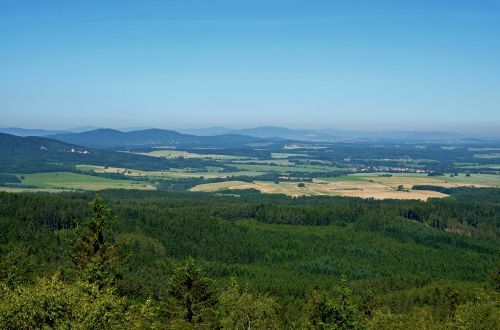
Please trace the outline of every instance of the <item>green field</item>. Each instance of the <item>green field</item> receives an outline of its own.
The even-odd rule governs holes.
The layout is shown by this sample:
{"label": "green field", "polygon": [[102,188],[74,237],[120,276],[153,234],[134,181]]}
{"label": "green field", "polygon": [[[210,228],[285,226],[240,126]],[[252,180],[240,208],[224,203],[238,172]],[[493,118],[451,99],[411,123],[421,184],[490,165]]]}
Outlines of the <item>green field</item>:
{"label": "green field", "polygon": [[495,159],[500,158],[500,153],[489,153],[487,154],[474,154],[474,158],[487,159]]}
{"label": "green field", "polygon": [[271,157],[274,159],[284,159],[292,157],[308,157],[308,155],[307,154],[291,153],[271,153]]}
{"label": "green field", "polygon": [[122,168],[87,165],[77,165],[76,168],[83,171],[92,171],[98,173],[119,173],[126,176],[135,177],[162,178],[168,179],[191,178],[197,178],[201,177],[210,178],[221,178],[235,176],[255,176],[262,175],[262,172],[252,171],[218,172],[222,168],[207,166],[205,171],[198,169],[172,169],[161,171],[145,171],[134,169],[128,169]]}
{"label": "green field", "polygon": [[500,165],[496,164],[467,164],[461,165],[455,164],[461,169],[494,169],[498,170],[500,169]]}
{"label": "green field", "polygon": [[345,177],[333,178],[333,180],[346,180],[353,177],[363,180],[370,180],[378,182],[384,182],[399,181],[403,183],[425,184],[446,185],[457,184],[468,185],[466,184],[475,185],[500,186],[500,175],[490,174],[471,174],[467,177],[465,174],[461,173],[457,176],[450,177],[450,173],[445,174],[442,176],[431,177],[426,174],[408,173],[393,173],[391,177],[380,176],[384,173],[354,173]]}
{"label": "green field", "polygon": [[139,182],[128,180],[117,180],[75,173],[65,172],[57,172],[53,173],[46,173],[26,174],[18,175],[18,177],[22,179],[22,183],[19,187],[25,186],[29,188],[35,187],[43,189],[74,190],[92,190],[115,189],[155,189],[153,186]]}
{"label": "green field", "polygon": [[245,164],[249,163],[256,164],[270,165],[281,166],[294,166],[295,162],[289,160],[289,159],[284,158],[282,159],[274,159],[254,160],[242,160],[234,161],[230,164]]}
{"label": "green field", "polygon": [[250,157],[242,157],[226,155],[214,154],[201,154],[195,153],[179,150],[156,150],[151,152],[141,153],[137,153],[143,155],[155,157],[172,158],[172,159],[179,158],[201,158],[217,160],[233,160],[246,159],[250,159]]}
{"label": "green field", "polygon": [[239,164],[233,164],[233,166],[239,169],[243,170],[261,172],[276,172],[281,173],[302,172],[307,173],[322,172],[326,172],[340,170],[339,168],[332,167],[311,165],[305,166],[287,166],[269,165]]}
{"label": "green field", "polygon": [[459,176],[450,177],[448,173],[447,175],[443,178],[449,182],[465,183],[476,184],[490,185],[495,186],[500,186],[500,175],[490,174],[472,174],[468,177],[464,174],[459,174]]}

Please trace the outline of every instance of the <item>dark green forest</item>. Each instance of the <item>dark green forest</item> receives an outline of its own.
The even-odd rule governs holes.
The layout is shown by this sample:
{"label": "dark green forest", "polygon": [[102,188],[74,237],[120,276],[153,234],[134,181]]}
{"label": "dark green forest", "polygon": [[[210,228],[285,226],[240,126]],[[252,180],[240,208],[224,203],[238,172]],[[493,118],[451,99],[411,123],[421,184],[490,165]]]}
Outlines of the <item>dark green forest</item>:
{"label": "dark green forest", "polygon": [[0,328],[130,328],[187,329],[195,327],[213,329],[497,329],[500,324],[500,198],[490,189],[450,189],[451,198],[428,201],[383,201],[336,197],[312,197],[292,198],[276,195],[262,195],[253,191],[238,192],[239,197],[202,194],[114,190],[102,191],[98,197],[93,193],[31,194],[0,193]]}

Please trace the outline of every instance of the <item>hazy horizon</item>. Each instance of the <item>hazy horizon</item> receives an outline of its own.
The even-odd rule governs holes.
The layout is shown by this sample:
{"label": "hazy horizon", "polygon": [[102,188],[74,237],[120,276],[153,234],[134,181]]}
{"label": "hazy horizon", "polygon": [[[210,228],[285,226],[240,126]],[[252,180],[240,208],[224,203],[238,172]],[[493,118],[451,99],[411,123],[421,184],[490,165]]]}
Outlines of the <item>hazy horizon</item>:
{"label": "hazy horizon", "polygon": [[477,2],[457,1],[333,1],[280,0],[239,2],[233,1],[172,0],[143,2],[129,1],[1,1],[0,7],[0,126],[51,129],[85,126],[118,128],[129,127],[155,127],[169,129],[186,129],[219,126],[238,128],[269,126],[309,129],[329,128],[350,131],[446,131],[470,134],[498,134],[500,127],[500,2],[491,0]]}
{"label": "hazy horizon", "polygon": [[0,129],[17,129],[38,130],[76,132],[82,132],[100,129],[112,129],[125,132],[136,131],[151,129],[157,129],[170,130],[182,132],[187,131],[200,131],[213,129],[242,130],[248,130],[260,128],[281,128],[295,130],[306,130],[317,131],[328,130],[337,131],[341,133],[363,133],[384,134],[408,132],[409,133],[446,133],[463,135],[465,137],[500,137],[500,132],[494,128],[490,131],[484,129],[481,131],[441,129],[399,129],[395,128],[389,129],[379,129],[375,128],[371,129],[365,129],[329,127],[296,127],[273,125],[236,126],[224,126],[220,125],[208,126],[167,127],[159,126],[99,126],[95,125],[73,126],[51,127],[43,127],[33,126],[31,127],[15,125],[4,125],[0,122]]}

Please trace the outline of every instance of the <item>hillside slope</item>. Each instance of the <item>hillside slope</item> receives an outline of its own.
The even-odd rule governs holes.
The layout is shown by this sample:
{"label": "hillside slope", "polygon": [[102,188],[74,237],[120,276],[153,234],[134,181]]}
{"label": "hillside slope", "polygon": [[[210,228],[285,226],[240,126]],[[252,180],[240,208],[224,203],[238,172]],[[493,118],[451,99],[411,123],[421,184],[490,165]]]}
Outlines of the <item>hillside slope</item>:
{"label": "hillside slope", "polygon": [[100,148],[134,148],[160,146],[207,147],[240,147],[245,144],[260,141],[261,139],[253,137],[236,134],[232,134],[213,136],[197,136],[179,133],[175,131],[158,129],[150,129],[126,132],[110,129],[99,129],[80,133],[72,133],[52,135],[48,137],[61,141],[89,147]]}
{"label": "hillside slope", "polygon": [[27,172],[38,172],[46,170],[50,171],[61,170],[71,170],[75,164],[86,164],[106,166],[114,166],[127,168],[148,169],[164,169],[173,165],[172,162],[164,159],[140,155],[117,152],[103,151],[58,141],[52,139],[41,137],[21,137],[8,134],[0,133],[0,173]]}

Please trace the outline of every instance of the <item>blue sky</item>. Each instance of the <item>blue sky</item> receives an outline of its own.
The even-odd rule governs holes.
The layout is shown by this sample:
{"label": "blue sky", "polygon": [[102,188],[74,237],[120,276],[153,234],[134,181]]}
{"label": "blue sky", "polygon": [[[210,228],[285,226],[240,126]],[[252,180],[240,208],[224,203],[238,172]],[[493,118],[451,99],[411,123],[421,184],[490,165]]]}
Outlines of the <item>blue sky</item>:
{"label": "blue sky", "polygon": [[168,128],[186,128],[214,126],[245,127],[272,125],[293,127],[377,130],[447,130],[477,132],[500,131],[500,0],[432,0],[366,1],[264,0],[175,0],[114,1],[100,0],[44,1],[0,0],[0,126],[60,128],[88,125],[114,127],[149,126]]}

